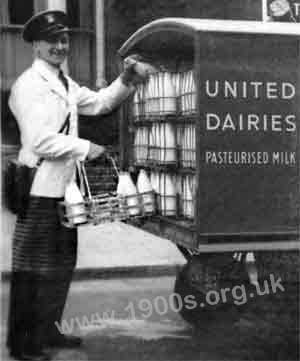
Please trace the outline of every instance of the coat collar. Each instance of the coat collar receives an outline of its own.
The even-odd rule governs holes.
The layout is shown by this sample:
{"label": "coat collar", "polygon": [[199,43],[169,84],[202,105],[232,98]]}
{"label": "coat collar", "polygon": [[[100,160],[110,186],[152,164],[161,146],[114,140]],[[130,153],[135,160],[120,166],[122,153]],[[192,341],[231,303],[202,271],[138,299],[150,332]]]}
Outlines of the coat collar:
{"label": "coat collar", "polygon": [[52,90],[59,94],[62,97],[66,100],[68,100],[68,95],[66,90],[61,82],[58,77],[59,70],[56,68],[52,66],[43,60],[38,58],[33,63],[32,68],[38,72],[49,84]]}

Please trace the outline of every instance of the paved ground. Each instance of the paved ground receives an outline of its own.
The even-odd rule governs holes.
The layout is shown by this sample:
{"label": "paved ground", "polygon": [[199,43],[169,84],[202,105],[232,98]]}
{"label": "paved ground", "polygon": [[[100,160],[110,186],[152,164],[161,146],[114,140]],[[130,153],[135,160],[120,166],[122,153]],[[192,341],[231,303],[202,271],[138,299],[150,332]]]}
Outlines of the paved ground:
{"label": "paved ground", "polygon": [[[173,243],[165,239],[158,237],[127,224],[120,222],[116,222],[95,226],[91,225],[79,227],[78,235],[79,233],[77,272],[92,277],[96,274],[106,270],[114,272],[117,268],[120,272],[135,268],[142,268],[141,272],[148,269],[161,267],[172,268],[185,264],[184,258]],[[9,272],[11,265],[11,240],[14,228],[15,218],[12,214],[5,209],[2,209],[1,259],[1,271]]]}
{"label": "paved ground", "polygon": [[[81,282],[74,282],[72,286],[64,316],[66,332],[68,328],[74,333],[84,337],[84,345],[81,350],[52,350],[53,360],[126,360],[130,361],[155,360],[202,360],[223,359],[215,350],[201,344],[200,339],[195,343],[196,339],[192,328],[184,322],[172,308],[169,297],[173,290],[174,277],[162,277],[158,278],[148,278],[113,280],[101,280]],[[8,285],[4,283],[2,297],[4,322],[7,312],[7,297]],[[2,361],[10,360],[1,340],[4,351]],[[6,325],[2,321],[2,337],[5,337]]]}
{"label": "paved ground", "polygon": [[[63,330],[82,336],[84,341],[83,347],[79,350],[65,350],[51,349],[53,360],[60,361],[92,360],[96,361],[109,360],[143,361],[192,360],[196,361],[223,360],[296,360],[295,353],[295,342],[291,344],[291,338],[287,337],[289,326],[283,322],[279,326],[275,327],[263,320],[265,311],[258,307],[256,317],[245,318],[243,308],[237,313],[232,310],[226,313],[218,314],[210,321],[202,321],[196,329],[187,324],[177,313],[172,298],[175,277],[157,277],[155,278],[130,278],[103,280],[77,281],[72,284],[65,311]],[[4,283],[1,296],[3,309],[3,314],[1,326],[1,339],[2,361],[10,361],[4,346],[8,298],[8,284]],[[282,316],[278,314],[275,322]]]}
{"label": "paved ground", "polygon": [[[214,314],[214,320],[200,322],[196,330],[182,320],[175,310],[170,300],[175,281],[173,277],[102,279],[94,279],[73,282],[64,317],[64,328],[84,337],[84,344],[80,351],[60,350],[52,350],[54,360],[60,361],[91,360],[124,360],[128,361],[169,360],[197,360],[201,361],[218,360],[295,360],[299,354],[297,335],[298,303],[297,286],[282,294],[283,299],[277,304],[281,307],[275,307],[277,301],[271,297],[269,301],[263,297],[259,298],[255,304],[247,310],[248,305],[243,306],[239,311],[233,310],[224,314]],[[120,266],[120,273],[127,268],[166,266],[170,267],[183,265],[185,261],[172,243],[122,223],[115,223],[96,227],[88,227],[80,229],[78,266],[78,270],[114,270]],[[4,212],[2,227],[2,259],[1,270],[10,269],[10,242],[14,221],[12,216]],[[5,361],[9,360],[3,341],[6,333],[6,324],[8,296],[8,283],[4,282],[1,287],[2,316],[1,321],[1,349],[3,353],[1,360]]]}

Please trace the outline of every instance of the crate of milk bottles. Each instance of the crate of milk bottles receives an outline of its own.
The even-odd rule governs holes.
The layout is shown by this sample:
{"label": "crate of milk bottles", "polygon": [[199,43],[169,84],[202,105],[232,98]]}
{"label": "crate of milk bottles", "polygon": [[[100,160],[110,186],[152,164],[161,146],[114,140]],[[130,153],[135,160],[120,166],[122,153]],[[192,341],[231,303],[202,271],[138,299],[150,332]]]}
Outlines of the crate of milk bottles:
{"label": "crate of milk bottles", "polygon": [[147,83],[138,87],[135,93],[132,105],[132,116],[134,133],[133,146],[133,160],[136,165],[178,165],[187,168],[195,168],[196,157],[195,146],[196,137],[194,116],[196,111],[196,93],[194,77],[194,70],[188,70],[168,71],[164,69],[164,71],[158,71],[149,75],[149,79]]}
{"label": "crate of milk bottles", "polygon": [[150,178],[151,186],[155,192],[157,201],[157,211],[159,215],[178,218],[194,219],[194,211],[196,191],[196,178],[194,174],[188,174],[184,175],[176,174],[161,170],[159,171],[151,171]]}
{"label": "crate of milk bottles", "polygon": [[148,217],[154,215],[156,211],[156,198],[146,171],[140,169],[136,186],[133,182],[129,172],[117,172],[118,178],[118,183],[117,190],[114,192],[91,195],[90,188],[83,164],[81,164],[81,171],[85,192],[81,191],[75,182],[71,182],[66,186],[65,198],[63,202],[59,202],[58,209],[61,222],[64,226],[71,228],[86,224],[98,224],[116,221],[122,221],[134,218]]}
{"label": "crate of milk bottles", "polygon": [[157,70],[157,72],[149,74],[149,80],[144,84],[138,86],[133,98],[132,107],[132,115],[135,122],[146,120],[156,121],[166,116],[178,116],[179,114],[186,115],[196,114],[196,106],[197,102],[196,97],[196,90],[194,70],[185,66],[184,70],[180,69],[176,71],[168,71],[164,69],[164,71]]}
{"label": "crate of milk bottles", "polygon": [[131,106],[131,115],[130,120],[133,131],[131,161],[139,169],[147,169],[150,175],[151,188],[155,191],[157,202],[157,211],[159,215],[193,220],[195,212],[196,184],[195,177],[196,161],[196,96],[195,73],[190,64],[181,64],[176,67],[172,66],[168,67],[165,63],[163,70],[158,66],[157,71],[150,74],[147,82],[136,89]]}

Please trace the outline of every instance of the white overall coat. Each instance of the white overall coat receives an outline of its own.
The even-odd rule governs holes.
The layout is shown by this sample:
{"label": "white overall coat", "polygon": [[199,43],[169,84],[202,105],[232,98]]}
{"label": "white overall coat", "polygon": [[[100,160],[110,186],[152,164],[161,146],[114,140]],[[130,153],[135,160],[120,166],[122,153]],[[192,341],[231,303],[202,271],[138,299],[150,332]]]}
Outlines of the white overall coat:
{"label": "white overall coat", "polygon": [[[67,183],[74,178],[76,162],[84,160],[88,154],[90,143],[89,141],[78,137],[78,114],[93,115],[108,113],[131,94],[134,88],[126,87],[118,77],[111,85],[96,92],[85,87],[81,87],[69,77],[67,77],[69,88],[68,93],[58,77],[58,70],[52,67],[40,59],[36,59],[30,68],[25,71],[14,83],[9,100],[9,105],[17,121],[21,136],[21,147],[18,158],[20,162],[31,167],[35,166],[40,157],[45,159],[38,169],[31,190],[31,195],[46,197],[63,197]],[[70,126],[69,135],[57,134],[67,116],[70,112]]]}

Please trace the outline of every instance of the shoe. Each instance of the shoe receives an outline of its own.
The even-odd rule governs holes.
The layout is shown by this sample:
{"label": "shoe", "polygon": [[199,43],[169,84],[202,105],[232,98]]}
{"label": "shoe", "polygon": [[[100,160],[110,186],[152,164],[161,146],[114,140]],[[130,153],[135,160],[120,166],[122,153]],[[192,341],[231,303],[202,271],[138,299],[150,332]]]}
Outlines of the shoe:
{"label": "shoe", "polygon": [[80,347],[82,343],[82,339],[79,337],[74,336],[70,335],[60,335],[53,338],[52,338],[47,342],[47,346],[53,347],[70,348],[75,348]]}
{"label": "shoe", "polygon": [[51,358],[49,354],[43,351],[39,351],[39,352],[30,353],[24,352],[10,352],[10,356],[18,360],[27,361],[47,361],[51,360]]}

